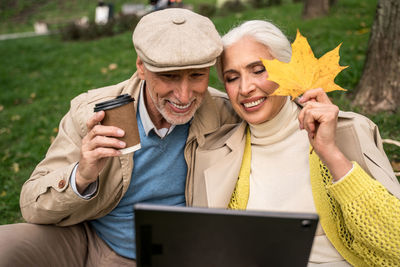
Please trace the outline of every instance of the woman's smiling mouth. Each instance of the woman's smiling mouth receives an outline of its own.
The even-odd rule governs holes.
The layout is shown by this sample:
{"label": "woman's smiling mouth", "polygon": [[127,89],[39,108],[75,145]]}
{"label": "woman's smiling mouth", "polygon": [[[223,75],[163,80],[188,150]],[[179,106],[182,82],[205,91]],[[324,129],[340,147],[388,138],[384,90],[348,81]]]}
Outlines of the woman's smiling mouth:
{"label": "woman's smiling mouth", "polygon": [[242,104],[247,111],[247,109],[251,109],[255,108],[261,104],[268,98],[265,97],[261,97],[263,98],[260,98],[256,100],[249,100],[251,101],[242,102]]}

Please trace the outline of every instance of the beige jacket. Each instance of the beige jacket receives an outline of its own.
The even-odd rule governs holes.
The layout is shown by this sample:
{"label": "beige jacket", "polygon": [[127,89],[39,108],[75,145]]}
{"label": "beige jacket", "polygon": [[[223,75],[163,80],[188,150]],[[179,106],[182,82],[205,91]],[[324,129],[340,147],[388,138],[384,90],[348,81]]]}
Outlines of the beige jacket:
{"label": "beige jacket", "polygon": [[[140,89],[140,80],[136,73],[129,79],[119,84],[89,91],[80,95],[71,101],[71,109],[60,122],[59,133],[49,149],[44,160],[40,162],[22,188],[20,199],[20,204],[22,215],[27,222],[45,224],[70,225],[104,216],[116,207],[126,192],[130,183],[131,175],[134,164],[132,154],[125,155],[118,157],[110,158],[99,176],[98,190],[94,197],[88,200],[78,197],[69,184],[71,172],[79,160],[81,141],[87,132],[86,122],[89,117],[93,115],[93,108],[96,103],[111,99],[121,94],[129,93],[137,100]],[[237,122],[238,118],[232,109],[226,95],[210,87],[200,108],[196,112],[191,124],[184,153],[188,168],[186,198],[190,201],[193,192],[192,188],[193,166],[194,162],[193,157],[198,146],[204,144],[205,136],[218,130],[223,124]]]}
{"label": "beige jacket", "polygon": [[[193,198],[188,202],[194,206],[221,208],[226,208],[228,204],[237,181],[238,174],[240,169],[245,145],[245,135],[246,123],[243,122],[235,125],[225,125],[216,133],[207,137],[205,145],[197,150],[193,181],[194,187]],[[400,185],[384,152],[379,132],[377,127],[372,121],[361,115],[350,112],[339,112],[337,131],[337,143],[342,152],[351,160],[358,162],[363,169],[382,184],[394,195],[400,199]]]}

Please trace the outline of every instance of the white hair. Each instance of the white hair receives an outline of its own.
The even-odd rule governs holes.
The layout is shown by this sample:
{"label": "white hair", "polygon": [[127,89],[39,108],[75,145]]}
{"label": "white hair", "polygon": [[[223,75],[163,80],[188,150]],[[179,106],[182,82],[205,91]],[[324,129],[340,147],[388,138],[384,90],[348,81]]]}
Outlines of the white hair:
{"label": "white hair", "polygon": [[[222,38],[224,49],[234,44],[240,40],[244,37],[249,37],[253,38],[258,42],[268,47],[270,52],[273,57],[280,61],[285,62],[289,62],[292,54],[290,42],[280,29],[273,24],[269,22],[261,20],[251,20],[246,22],[245,22],[238,26],[233,28],[228,32]],[[222,71],[222,67],[221,56],[217,59],[216,68],[219,77],[223,82]]]}

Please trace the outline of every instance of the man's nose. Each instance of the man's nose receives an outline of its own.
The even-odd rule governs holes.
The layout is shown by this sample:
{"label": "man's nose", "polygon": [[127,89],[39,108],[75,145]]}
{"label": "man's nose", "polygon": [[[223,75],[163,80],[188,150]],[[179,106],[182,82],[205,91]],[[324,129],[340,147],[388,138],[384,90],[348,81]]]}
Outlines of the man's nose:
{"label": "man's nose", "polygon": [[181,104],[188,104],[192,97],[192,92],[190,88],[191,88],[188,79],[182,79],[177,86],[175,94],[177,98]]}

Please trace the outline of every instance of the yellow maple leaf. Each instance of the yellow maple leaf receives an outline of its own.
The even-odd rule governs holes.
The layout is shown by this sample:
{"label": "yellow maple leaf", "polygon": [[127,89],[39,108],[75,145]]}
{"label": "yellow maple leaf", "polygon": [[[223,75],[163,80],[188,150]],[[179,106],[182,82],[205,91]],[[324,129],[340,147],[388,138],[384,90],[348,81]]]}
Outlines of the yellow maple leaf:
{"label": "yellow maple leaf", "polygon": [[306,38],[305,39],[297,29],[296,39],[292,44],[292,54],[291,61],[288,63],[282,62],[276,59],[271,60],[265,59],[261,59],[268,72],[268,80],[276,82],[279,86],[272,95],[278,95],[285,96],[290,95],[294,99],[308,90],[318,88],[323,88],[325,92],[328,92],[336,90],[347,90],[334,83],[335,76],[348,66],[339,66],[339,49],[341,44],[318,59],[314,55],[310,46]]}

